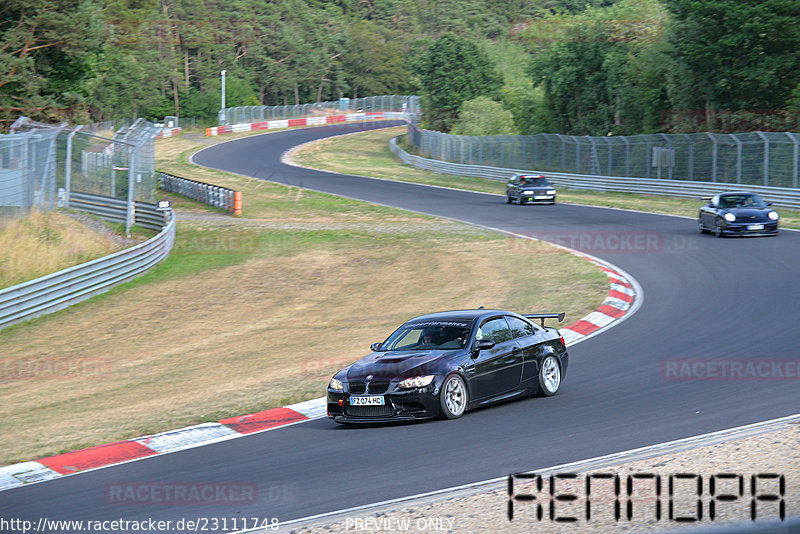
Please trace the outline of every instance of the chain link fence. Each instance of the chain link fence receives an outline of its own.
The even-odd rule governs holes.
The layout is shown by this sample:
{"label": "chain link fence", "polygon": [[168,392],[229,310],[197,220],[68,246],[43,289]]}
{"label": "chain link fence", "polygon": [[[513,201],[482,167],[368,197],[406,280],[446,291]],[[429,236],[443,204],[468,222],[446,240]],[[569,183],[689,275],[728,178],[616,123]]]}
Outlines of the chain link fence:
{"label": "chain link fence", "polygon": [[319,103],[281,106],[251,106],[227,108],[220,110],[218,120],[219,126],[250,123],[272,120],[288,119],[330,115],[346,112],[382,112],[386,111],[403,112],[415,115],[420,112],[419,96],[384,95],[354,99],[343,98],[339,100]]}
{"label": "chain link fence", "polygon": [[49,208],[54,206],[56,200],[58,139],[65,126],[61,126],[6,135],[0,135],[0,222],[23,215],[35,206]]}
{"label": "chain link fence", "polygon": [[0,217],[20,217],[33,208],[48,210],[58,206],[69,207],[70,192],[74,191],[122,199],[132,205],[133,201],[154,202],[156,188],[154,142],[161,129],[142,119],[124,125],[114,132],[112,123],[68,128],[66,124],[55,126],[38,123],[21,116],[12,126],[10,134],[0,135]]}
{"label": "chain link fence", "polygon": [[797,188],[800,156],[800,133],[755,132],[736,134],[696,133],[692,134],[660,134],[629,136],[598,137],[539,134],[527,136],[495,136],[479,137],[452,135],[421,129],[410,123],[408,131],[408,140],[421,156],[454,163],[603,176],[667,179]]}

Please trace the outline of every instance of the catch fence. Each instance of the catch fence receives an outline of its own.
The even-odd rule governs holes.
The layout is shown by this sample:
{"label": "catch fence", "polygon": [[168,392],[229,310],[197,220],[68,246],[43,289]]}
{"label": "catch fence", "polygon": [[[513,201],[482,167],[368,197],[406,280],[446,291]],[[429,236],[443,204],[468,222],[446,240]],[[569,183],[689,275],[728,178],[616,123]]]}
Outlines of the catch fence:
{"label": "catch fence", "polygon": [[219,126],[260,122],[272,120],[314,117],[322,117],[336,114],[358,112],[368,113],[375,112],[403,112],[416,117],[420,112],[419,96],[388,95],[352,99],[344,98],[339,100],[319,103],[281,106],[255,106],[233,107],[220,110],[218,121]]}
{"label": "catch fence", "polygon": [[32,208],[47,210],[56,207],[69,207],[72,191],[125,200],[129,204],[127,230],[133,223],[133,202],[155,202],[155,171],[154,140],[162,130],[143,119],[124,125],[115,132],[107,132],[111,124],[105,124],[69,127],[65,123],[57,126],[38,123],[22,116],[12,125],[10,134],[0,136],[0,217],[17,217],[25,214]]}
{"label": "catch fence", "polygon": [[754,132],[735,134],[699,133],[691,134],[662,134],[596,137],[553,134],[540,134],[524,136],[460,136],[421,129],[409,123],[408,139],[420,156],[453,163],[590,175],[723,183],[797,188],[800,175],[800,133],[784,132]]}

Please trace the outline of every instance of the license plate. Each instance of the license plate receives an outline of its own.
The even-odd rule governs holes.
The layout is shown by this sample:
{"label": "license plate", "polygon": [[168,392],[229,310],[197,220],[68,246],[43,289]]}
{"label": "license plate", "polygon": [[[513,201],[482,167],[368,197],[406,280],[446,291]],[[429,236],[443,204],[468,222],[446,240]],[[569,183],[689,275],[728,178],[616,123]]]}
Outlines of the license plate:
{"label": "license plate", "polygon": [[746,228],[749,230],[762,230],[764,229],[764,225],[762,224],[751,224]]}
{"label": "license plate", "polygon": [[351,405],[358,406],[366,406],[385,405],[384,396],[364,396],[360,397],[354,396],[350,397],[350,401]]}
{"label": "license plate", "polygon": [[547,195],[539,195],[532,197],[535,199],[548,199],[552,198],[551,196]]}

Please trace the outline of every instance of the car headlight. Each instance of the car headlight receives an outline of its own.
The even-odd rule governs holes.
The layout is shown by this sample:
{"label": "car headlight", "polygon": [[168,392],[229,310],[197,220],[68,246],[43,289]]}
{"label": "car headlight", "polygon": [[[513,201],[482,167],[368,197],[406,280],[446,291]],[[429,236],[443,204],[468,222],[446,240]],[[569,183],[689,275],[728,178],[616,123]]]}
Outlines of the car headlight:
{"label": "car headlight", "polygon": [[547,190],[546,194],[551,195],[555,195],[556,193],[556,191],[554,190]]}
{"label": "car headlight", "polygon": [[729,212],[724,214],[724,219],[729,222],[732,222],[736,220],[736,218],[734,214]]}
{"label": "car headlight", "polygon": [[527,191],[523,191],[523,194],[528,195],[534,194],[534,192],[533,191],[529,191],[525,190]]}
{"label": "car headlight", "polygon": [[333,390],[339,391],[343,391],[343,385],[341,381],[335,378],[332,378],[329,384],[329,388]]}
{"label": "car headlight", "polygon": [[779,219],[779,215],[778,213],[774,211],[770,211],[768,214],[768,217],[772,220],[777,220]]}
{"label": "car headlight", "polygon": [[435,375],[429,375],[423,376],[409,378],[402,381],[397,385],[401,388],[409,389],[412,388],[422,388],[428,386],[434,379]]}

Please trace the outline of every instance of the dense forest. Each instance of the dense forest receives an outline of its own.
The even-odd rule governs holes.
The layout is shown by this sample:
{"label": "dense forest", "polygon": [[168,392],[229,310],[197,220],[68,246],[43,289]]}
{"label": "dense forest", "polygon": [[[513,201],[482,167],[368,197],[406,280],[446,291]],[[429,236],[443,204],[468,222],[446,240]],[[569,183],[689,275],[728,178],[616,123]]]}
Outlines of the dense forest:
{"label": "dense forest", "polygon": [[3,0],[0,10],[0,119],[5,127],[21,114],[46,122],[82,123],[140,116],[156,121],[170,114],[213,121],[220,102],[220,70],[226,70],[226,105],[280,105],[388,94],[420,94],[428,128],[470,135],[552,132],[579,135],[602,135],[697,131],[798,130],[800,120],[800,0],[122,0]]}

